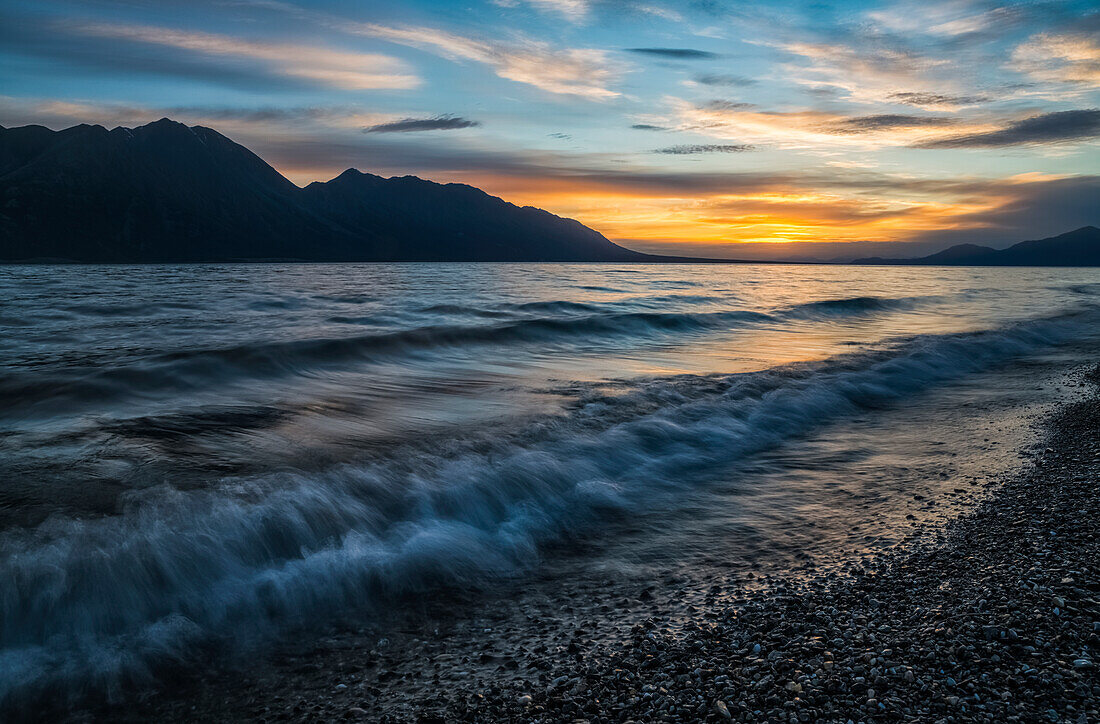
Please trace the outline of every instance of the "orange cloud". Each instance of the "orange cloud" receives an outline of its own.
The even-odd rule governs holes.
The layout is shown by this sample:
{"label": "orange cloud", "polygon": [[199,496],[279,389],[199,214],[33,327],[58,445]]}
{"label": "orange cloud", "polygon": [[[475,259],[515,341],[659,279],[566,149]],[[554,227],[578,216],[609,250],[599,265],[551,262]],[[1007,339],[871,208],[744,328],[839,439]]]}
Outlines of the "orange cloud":
{"label": "orange cloud", "polygon": [[1094,36],[1082,33],[1053,34],[1043,33],[1035,36],[1015,49],[1009,67],[1041,81],[1077,85],[1087,88],[1100,87],[1100,41]]}
{"label": "orange cloud", "polygon": [[700,106],[676,100],[681,129],[727,140],[786,148],[856,147],[866,148],[901,147],[933,142],[940,139],[963,134],[970,135],[995,131],[996,125],[974,122],[963,123],[952,117],[929,115],[880,114],[860,116],[852,116],[813,110],[779,112],[748,110],[729,104],[713,103]]}

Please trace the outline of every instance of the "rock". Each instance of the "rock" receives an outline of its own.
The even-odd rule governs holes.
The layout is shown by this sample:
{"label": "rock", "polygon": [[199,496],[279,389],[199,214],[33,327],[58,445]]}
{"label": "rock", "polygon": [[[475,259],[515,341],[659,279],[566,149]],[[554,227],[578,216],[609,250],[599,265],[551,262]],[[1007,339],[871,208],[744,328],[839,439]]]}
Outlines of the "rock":
{"label": "rock", "polygon": [[718,715],[724,719],[728,720],[732,720],[732,715],[724,701],[720,700],[715,700],[714,708]]}

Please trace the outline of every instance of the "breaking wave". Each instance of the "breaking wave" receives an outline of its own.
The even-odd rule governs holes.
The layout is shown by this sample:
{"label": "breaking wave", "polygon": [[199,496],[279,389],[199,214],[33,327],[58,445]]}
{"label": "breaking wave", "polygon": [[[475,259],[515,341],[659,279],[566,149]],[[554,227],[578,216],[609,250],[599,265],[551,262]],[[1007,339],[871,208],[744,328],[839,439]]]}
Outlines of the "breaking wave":
{"label": "breaking wave", "polygon": [[605,345],[616,340],[667,339],[685,335],[795,320],[824,320],[910,308],[936,298],[858,297],[811,302],[778,309],[769,313],[745,310],[725,310],[686,312],[632,311],[566,301],[508,304],[490,309],[453,305],[436,305],[420,311],[434,315],[467,315],[493,319],[493,324],[436,324],[378,332],[379,318],[338,316],[328,321],[376,327],[370,333],[350,336],[312,338],[208,348],[189,348],[148,354],[135,361],[92,359],[12,372],[0,379],[0,396],[19,401],[9,409],[25,409],[49,400],[55,405],[117,399],[143,392],[198,390],[235,379],[300,374],[315,370],[389,359],[416,352],[490,345],[536,345],[575,344],[591,339]]}
{"label": "breaking wave", "polygon": [[[590,400],[556,423],[440,453],[424,449],[365,464],[347,464],[320,471],[225,480],[210,489],[182,491],[166,487],[132,493],[119,515],[92,519],[55,517],[32,530],[9,530],[0,537],[0,703],[12,704],[51,692],[102,690],[148,675],[160,663],[187,658],[194,647],[218,641],[258,641],[287,626],[303,625],[349,610],[382,606],[395,597],[447,585],[476,585],[504,576],[521,575],[537,563],[543,546],[591,528],[611,516],[670,504],[689,487],[704,485],[735,462],[845,416],[857,414],[1072,339],[1096,320],[1072,315],[976,333],[914,337],[886,349],[745,374],[676,377],[635,382],[623,395]],[[517,321],[506,334],[557,335],[588,325],[602,334],[609,330],[607,319]],[[363,340],[331,340],[283,345],[279,356],[359,354]],[[631,314],[616,316],[614,324],[673,329],[710,320],[712,316]],[[213,352],[219,360],[251,369],[278,364],[269,353],[241,350]],[[472,331],[436,330],[403,337],[404,343],[468,342]],[[211,359],[206,351],[163,359],[172,364]],[[862,310],[879,302],[844,300],[841,306]],[[478,334],[505,335],[501,328],[487,327]],[[723,322],[752,320],[751,316],[724,317]]]}

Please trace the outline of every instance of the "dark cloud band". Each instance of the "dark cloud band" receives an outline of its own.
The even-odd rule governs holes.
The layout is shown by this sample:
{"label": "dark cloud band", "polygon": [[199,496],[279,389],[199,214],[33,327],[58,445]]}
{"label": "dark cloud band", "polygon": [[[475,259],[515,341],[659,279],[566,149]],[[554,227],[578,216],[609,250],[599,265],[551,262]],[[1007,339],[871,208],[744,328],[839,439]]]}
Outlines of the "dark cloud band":
{"label": "dark cloud band", "polygon": [[698,145],[677,145],[655,150],[653,153],[671,155],[689,155],[715,153],[734,153],[745,152],[754,150],[754,146],[749,145],[696,144]]}
{"label": "dark cloud band", "polygon": [[445,130],[456,130],[480,126],[480,122],[456,116],[446,115],[422,119],[407,118],[392,122],[379,124],[365,128],[364,133],[400,133]]}
{"label": "dark cloud band", "polygon": [[887,97],[902,104],[921,107],[928,106],[954,106],[975,105],[988,102],[989,98],[982,96],[961,96],[920,92],[896,92]]}
{"label": "dark cloud band", "polygon": [[645,47],[643,48],[627,48],[627,52],[639,54],[656,56],[673,59],[688,60],[699,60],[720,58],[719,54],[694,49],[680,48]]}
{"label": "dark cloud band", "polygon": [[754,79],[734,75],[724,74],[701,74],[694,77],[695,82],[703,85],[721,87],[744,87],[757,83]]}
{"label": "dark cloud band", "polygon": [[827,128],[828,132],[838,134],[857,134],[904,128],[929,127],[941,127],[951,125],[957,122],[954,118],[939,116],[918,116],[898,114],[878,114],[880,115],[857,116],[830,124]]}
{"label": "dark cloud band", "polygon": [[1013,122],[1000,129],[985,133],[962,135],[916,144],[915,148],[936,149],[967,148],[994,148],[1018,145],[1066,143],[1100,137],[1100,109],[1087,109],[1046,113]]}

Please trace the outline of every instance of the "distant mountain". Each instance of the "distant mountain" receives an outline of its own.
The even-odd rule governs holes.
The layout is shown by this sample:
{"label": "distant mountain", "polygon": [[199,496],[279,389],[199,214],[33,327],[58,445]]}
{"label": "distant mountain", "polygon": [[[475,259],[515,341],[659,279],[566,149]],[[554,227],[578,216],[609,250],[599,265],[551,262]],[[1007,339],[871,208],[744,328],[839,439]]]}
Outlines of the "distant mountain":
{"label": "distant mountain", "polygon": [[350,169],[331,181],[299,188],[246,148],[210,129],[162,120],[132,129],[82,125],[56,132],[40,126],[0,129],[0,260],[58,259],[85,262],[175,262],[253,260],[361,261],[676,261],[681,259],[643,254],[620,247],[581,223],[530,207],[518,207],[467,185],[434,183],[411,176],[387,179]]}
{"label": "distant mountain", "polygon": [[879,265],[951,265],[974,266],[1100,266],[1100,228],[1087,226],[1057,236],[1044,239],[1021,242],[1002,250],[971,244],[957,245],[928,256],[910,259],[897,259],[874,257],[853,260],[852,264]]}

